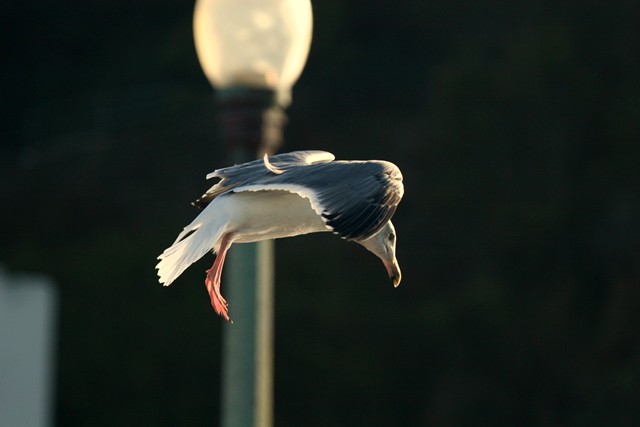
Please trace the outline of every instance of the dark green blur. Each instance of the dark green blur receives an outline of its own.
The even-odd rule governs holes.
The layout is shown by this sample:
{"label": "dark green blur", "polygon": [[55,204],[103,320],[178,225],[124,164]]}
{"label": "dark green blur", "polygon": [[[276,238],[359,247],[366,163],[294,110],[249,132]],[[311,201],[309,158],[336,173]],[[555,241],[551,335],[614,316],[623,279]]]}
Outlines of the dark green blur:
{"label": "dark green blur", "polygon": [[[314,1],[314,38],[308,64],[294,91],[283,150],[324,149],[343,159],[386,159],[399,165],[405,177],[405,196],[394,218],[403,283],[394,290],[379,260],[358,246],[324,234],[277,241],[276,306],[275,426],[640,426],[640,3],[628,1],[408,1]],[[233,327],[214,314],[203,282],[213,255],[195,264],[168,289],[156,283],[155,259],[197,212],[189,203],[209,188],[204,175],[225,164],[221,141],[216,141],[216,114],[211,87],[200,70],[191,38],[192,3],[183,1],[8,1],[0,6],[2,66],[0,132],[0,261],[10,272],[36,272],[54,276],[59,288],[56,422],[58,426],[215,426],[219,421],[221,328]]]}

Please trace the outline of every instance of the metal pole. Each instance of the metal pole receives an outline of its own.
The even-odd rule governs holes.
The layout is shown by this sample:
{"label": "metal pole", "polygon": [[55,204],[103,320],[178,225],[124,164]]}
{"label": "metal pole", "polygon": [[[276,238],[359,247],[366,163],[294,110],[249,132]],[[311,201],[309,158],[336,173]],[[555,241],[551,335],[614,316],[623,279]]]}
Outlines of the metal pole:
{"label": "metal pole", "polygon": [[[224,325],[223,340],[222,407],[221,426],[226,427],[271,427],[273,423],[273,355],[274,327],[274,246],[272,241],[234,245],[229,253],[222,288],[230,305],[230,315],[235,323],[231,325]],[[281,142],[282,128],[286,119],[281,107],[278,106],[274,92],[268,90],[241,88],[229,88],[218,93],[222,137],[227,146],[230,163],[242,163],[275,151]]]}
{"label": "metal pole", "polygon": [[228,299],[235,309],[235,324],[226,326],[224,332],[222,426],[227,427],[237,427],[252,426],[269,427],[273,425],[273,318],[274,285],[273,274],[273,241],[265,241],[257,243],[237,245],[229,255],[229,273],[226,278],[229,288],[227,292]]}

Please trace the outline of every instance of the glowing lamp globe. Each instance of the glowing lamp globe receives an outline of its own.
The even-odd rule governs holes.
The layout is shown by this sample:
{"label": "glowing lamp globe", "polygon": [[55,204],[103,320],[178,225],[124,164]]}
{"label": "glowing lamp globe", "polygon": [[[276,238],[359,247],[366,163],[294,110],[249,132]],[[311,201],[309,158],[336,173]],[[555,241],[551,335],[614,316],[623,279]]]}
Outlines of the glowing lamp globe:
{"label": "glowing lamp globe", "polygon": [[291,88],[302,72],[310,47],[312,31],[312,12],[310,0],[197,0],[194,15],[194,35],[197,54],[204,72],[211,84],[220,89],[232,87],[244,87],[274,90],[284,103],[288,103]]}

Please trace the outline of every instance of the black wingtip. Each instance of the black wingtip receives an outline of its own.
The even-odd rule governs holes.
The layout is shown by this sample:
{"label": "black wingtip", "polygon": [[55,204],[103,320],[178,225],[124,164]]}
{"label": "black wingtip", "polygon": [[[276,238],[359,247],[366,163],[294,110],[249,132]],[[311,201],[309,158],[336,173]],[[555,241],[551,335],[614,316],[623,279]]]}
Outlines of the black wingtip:
{"label": "black wingtip", "polygon": [[204,209],[210,202],[210,201],[203,199],[198,199],[192,202],[191,201],[191,205],[199,209]]}

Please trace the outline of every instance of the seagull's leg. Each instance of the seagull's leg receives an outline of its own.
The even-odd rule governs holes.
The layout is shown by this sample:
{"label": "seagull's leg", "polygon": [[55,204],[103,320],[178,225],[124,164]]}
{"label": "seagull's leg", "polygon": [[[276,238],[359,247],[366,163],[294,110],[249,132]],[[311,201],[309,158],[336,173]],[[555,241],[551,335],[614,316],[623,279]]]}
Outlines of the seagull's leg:
{"label": "seagull's leg", "polygon": [[210,296],[212,305],[215,309],[216,313],[224,317],[227,321],[231,322],[227,312],[228,303],[226,301],[222,296],[220,290],[221,276],[226,254],[231,245],[231,234],[227,233],[223,237],[214,263],[211,269],[207,270],[207,275],[205,281],[206,286]]}

